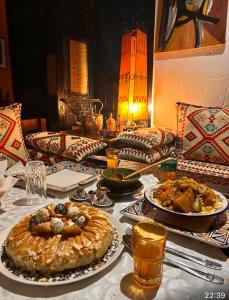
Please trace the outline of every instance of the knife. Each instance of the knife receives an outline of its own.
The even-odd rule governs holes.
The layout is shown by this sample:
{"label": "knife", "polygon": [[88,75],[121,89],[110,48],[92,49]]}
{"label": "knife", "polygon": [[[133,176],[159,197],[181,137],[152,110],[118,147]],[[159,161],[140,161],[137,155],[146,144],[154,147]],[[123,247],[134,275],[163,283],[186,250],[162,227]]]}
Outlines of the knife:
{"label": "knife", "polygon": [[205,259],[188,254],[182,252],[167,246],[166,246],[165,250],[170,253],[181,257],[187,259],[196,263],[212,269],[219,270],[223,269],[222,268],[222,265],[213,261]]}

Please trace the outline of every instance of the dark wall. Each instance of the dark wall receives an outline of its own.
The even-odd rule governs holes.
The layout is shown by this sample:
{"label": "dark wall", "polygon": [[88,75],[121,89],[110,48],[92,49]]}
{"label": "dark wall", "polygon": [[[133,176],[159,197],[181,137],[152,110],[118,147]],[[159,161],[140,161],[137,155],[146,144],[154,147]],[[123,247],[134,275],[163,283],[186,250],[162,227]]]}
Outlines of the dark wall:
{"label": "dark wall", "polygon": [[[7,0],[7,9],[9,29],[9,35],[12,63],[15,101],[19,101],[23,103],[22,118],[46,117],[49,123],[57,123],[58,119],[57,104],[57,94],[52,96],[48,95],[47,85],[46,54],[53,54],[57,55],[56,68],[61,68],[62,61],[58,56],[62,46],[62,41],[64,36],[73,36],[71,37],[87,40],[93,40],[94,31],[94,19],[93,10],[94,0]],[[56,81],[58,79],[52,78]]]}
{"label": "dark wall", "polygon": [[[122,32],[136,26],[136,19],[147,30],[148,19],[152,20],[154,13],[154,2],[149,0],[33,0],[7,0],[7,9],[9,28],[9,35],[12,64],[15,100],[23,102],[23,118],[46,117],[51,127],[58,123],[57,100],[57,95],[48,95],[47,83],[46,54],[53,54],[57,57],[56,62],[57,74],[62,73],[63,63],[62,52],[63,38],[67,36],[87,41],[89,46],[89,54],[90,96],[102,99],[105,105],[103,113],[107,116],[111,112],[115,112],[117,107],[118,91],[118,82],[120,62],[121,40]],[[57,78],[52,79],[58,82]]]}
{"label": "dark wall", "polygon": [[12,64],[14,92],[15,101],[19,101],[23,103],[22,116],[25,118],[39,116],[43,116],[45,113],[45,102],[46,104],[45,93],[46,76],[45,67],[45,48],[42,21],[40,13],[40,5],[39,1],[33,1],[25,0],[21,1],[9,0],[7,2],[8,21],[9,27],[9,36]]}

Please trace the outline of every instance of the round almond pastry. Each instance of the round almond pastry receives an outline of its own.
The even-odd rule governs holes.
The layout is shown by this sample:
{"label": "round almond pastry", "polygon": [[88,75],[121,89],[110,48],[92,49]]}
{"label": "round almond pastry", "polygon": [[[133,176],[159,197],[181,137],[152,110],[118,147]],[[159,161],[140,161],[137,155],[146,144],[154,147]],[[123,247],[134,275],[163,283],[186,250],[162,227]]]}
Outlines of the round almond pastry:
{"label": "round almond pastry", "polygon": [[26,217],[11,229],[6,240],[6,251],[10,258],[14,261],[15,265],[29,271],[39,271],[43,273],[47,273],[61,271],[74,268],[88,264],[105,254],[112,243],[113,237],[113,229],[108,217],[99,209],[71,202],[63,204],[51,204]]}

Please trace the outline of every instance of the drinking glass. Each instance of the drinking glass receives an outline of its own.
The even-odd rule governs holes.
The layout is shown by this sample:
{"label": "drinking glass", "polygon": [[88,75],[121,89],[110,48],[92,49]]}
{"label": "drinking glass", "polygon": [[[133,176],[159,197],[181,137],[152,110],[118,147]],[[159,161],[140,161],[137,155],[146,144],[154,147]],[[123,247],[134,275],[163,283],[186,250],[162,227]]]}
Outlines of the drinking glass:
{"label": "drinking glass", "polygon": [[26,165],[25,176],[26,174],[26,195],[27,205],[40,204],[42,204],[46,199],[46,169],[44,163],[41,161],[28,161]]}
{"label": "drinking glass", "polygon": [[162,178],[160,178],[162,182],[169,180],[175,180],[176,176],[177,162],[175,159],[172,159],[168,161],[161,164],[160,171],[161,169],[160,176]]}
{"label": "drinking glass", "polygon": [[118,155],[119,151],[118,150],[113,148],[110,148],[106,150],[107,166],[107,168],[117,168],[119,163],[119,160]]}
{"label": "drinking glass", "polygon": [[147,286],[153,288],[157,287],[161,284],[163,269],[163,260],[164,256],[166,239],[167,235],[167,231],[164,227],[153,222],[147,222],[143,221],[145,222],[140,222],[133,226],[133,241],[132,248],[133,246],[134,268],[134,272],[133,274],[135,279],[140,285]]}

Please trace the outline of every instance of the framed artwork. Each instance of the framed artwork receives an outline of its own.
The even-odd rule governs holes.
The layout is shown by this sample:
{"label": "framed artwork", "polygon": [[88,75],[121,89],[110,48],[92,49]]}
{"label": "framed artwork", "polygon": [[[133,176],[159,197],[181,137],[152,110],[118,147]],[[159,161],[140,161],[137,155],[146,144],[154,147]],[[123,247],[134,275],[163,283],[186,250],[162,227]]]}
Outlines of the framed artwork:
{"label": "framed artwork", "polygon": [[165,52],[185,50],[213,46],[223,45],[225,42],[228,0],[159,0],[158,8],[155,52]]}
{"label": "framed artwork", "polygon": [[6,48],[5,41],[4,39],[0,39],[0,68],[6,68]]}

